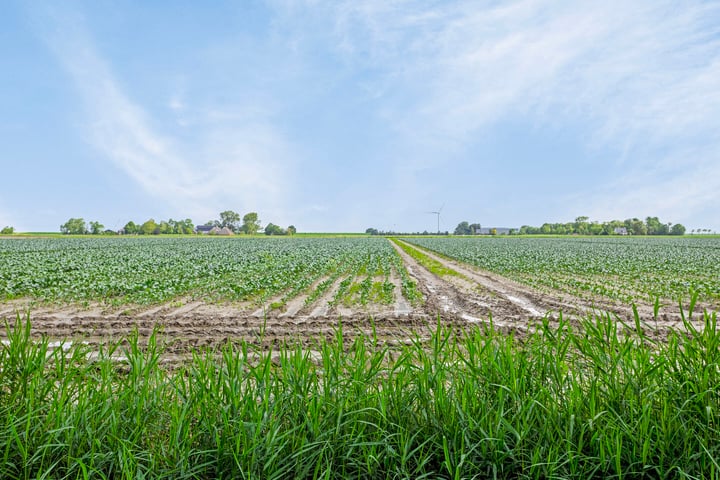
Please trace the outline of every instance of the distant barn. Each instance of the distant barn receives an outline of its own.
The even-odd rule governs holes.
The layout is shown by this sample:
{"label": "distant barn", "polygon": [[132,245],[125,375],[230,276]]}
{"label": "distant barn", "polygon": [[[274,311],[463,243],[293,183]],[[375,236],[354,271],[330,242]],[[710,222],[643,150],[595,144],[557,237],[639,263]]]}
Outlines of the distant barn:
{"label": "distant barn", "polygon": [[195,228],[195,232],[199,234],[209,234],[216,227],[212,225],[197,225]]}

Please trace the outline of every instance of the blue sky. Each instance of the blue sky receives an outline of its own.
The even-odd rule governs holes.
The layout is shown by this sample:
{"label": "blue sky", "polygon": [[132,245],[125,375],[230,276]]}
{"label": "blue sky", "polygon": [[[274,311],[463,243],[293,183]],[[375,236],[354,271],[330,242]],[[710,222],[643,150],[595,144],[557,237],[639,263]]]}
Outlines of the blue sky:
{"label": "blue sky", "polygon": [[582,214],[599,221],[651,215],[686,227],[720,229],[720,3],[691,1],[388,1],[107,1],[26,2],[10,0],[0,6],[0,97],[0,226],[11,225],[22,231],[56,231],[69,217],[82,217],[118,229],[129,220],[188,218],[202,224],[224,210],[257,211],[263,223],[295,224],[299,231],[363,231],[368,227],[410,231],[435,230],[436,216],[426,213],[442,206],[441,229],[453,230],[462,219],[491,227],[571,221]]}

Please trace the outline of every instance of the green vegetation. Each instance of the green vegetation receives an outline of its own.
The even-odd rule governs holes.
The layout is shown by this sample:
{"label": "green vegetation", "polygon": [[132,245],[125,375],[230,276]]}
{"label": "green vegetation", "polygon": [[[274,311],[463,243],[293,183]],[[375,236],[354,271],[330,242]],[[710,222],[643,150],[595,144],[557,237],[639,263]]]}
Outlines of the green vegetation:
{"label": "green vegetation", "polygon": [[157,235],[161,234],[166,235],[172,234],[177,235],[185,235],[194,233],[194,225],[191,219],[179,220],[175,220],[171,219],[157,223],[154,219],[150,219],[138,226],[134,221],[129,221],[122,230],[122,233],[128,235]]}
{"label": "green vegetation", "polygon": [[720,241],[716,238],[636,238],[620,237],[564,238],[409,238],[404,240],[414,244],[540,288],[549,287],[580,296],[600,295],[627,303],[642,299],[652,302],[657,298],[666,299],[674,303],[679,299],[697,293],[701,301],[717,303],[720,298]]}
{"label": "green vegetation", "polygon": [[[120,231],[106,230],[104,225],[96,221],[87,222],[82,218],[70,218],[66,223],[60,226],[60,233],[67,235],[112,235],[119,234],[132,235],[190,235],[196,233],[194,224],[191,219],[177,220],[171,219],[158,222],[152,218],[140,224],[130,220]],[[234,233],[244,233],[253,235],[257,233],[261,227],[257,212],[248,213],[241,218],[239,213],[227,209],[219,214],[220,219],[208,221],[205,225],[210,227],[227,228]],[[293,235],[298,231],[294,225],[290,225],[286,230],[270,223],[264,233],[275,235]]]}
{"label": "green vegetation", "polygon": [[70,218],[66,223],[60,226],[60,232],[64,234],[77,235],[83,235],[89,233],[87,225],[83,218]]}
{"label": "green vegetation", "polygon": [[29,322],[8,329],[8,341],[0,346],[0,478],[575,478],[717,478],[720,474],[720,396],[720,338],[714,314],[705,314],[704,330],[670,334],[666,341],[656,342],[645,336],[639,322],[618,335],[618,319],[602,313],[586,320],[575,330],[561,320],[559,325],[542,324],[522,340],[486,325],[459,334],[439,326],[431,340],[391,349],[372,338],[345,339],[340,329],[334,342],[317,341],[317,356],[290,344],[270,353],[250,344],[228,345],[219,352],[199,352],[179,370],[168,371],[158,367],[163,348],[156,334],[143,346],[136,336],[92,354],[82,343],[52,350],[47,339],[32,341]]}
{"label": "green vegetation", "polygon": [[[350,299],[349,303],[386,302],[393,286],[388,277],[394,269],[402,279],[408,279],[399,256],[384,238],[279,238],[271,240],[262,238],[121,238],[29,238],[22,241],[0,240],[0,300],[27,297],[49,302],[104,302],[110,304],[138,303],[142,304],[162,302],[185,296],[213,301],[265,300],[272,296],[283,295],[283,303],[308,289],[313,283],[326,277],[348,276],[351,282],[357,277],[359,283],[370,277],[379,277],[381,295],[372,294],[378,287],[363,290],[361,296]],[[403,292],[412,290],[409,283]],[[327,288],[328,284],[324,283],[317,288]]]}
{"label": "green vegetation", "polygon": [[246,214],[243,218],[243,222],[242,231],[248,234],[256,234],[260,227],[260,221],[256,212],[251,212]]}
{"label": "green vegetation", "polygon": [[374,249],[368,250],[354,263],[343,262],[343,267],[340,272],[345,277],[340,283],[338,290],[331,301],[333,305],[343,304],[347,306],[356,305],[365,305],[369,303],[388,304],[392,303],[394,295],[393,293],[395,286],[390,280],[390,276],[394,270],[401,276],[406,273],[401,260],[390,244],[384,239],[366,239],[371,241],[380,240],[382,241],[374,243]]}
{"label": "green vegetation", "polygon": [[663,223],[656,217],[646,217],[644,222],[637,218],[627,219],[623,221],[615,220],[604,222],[590,222],[587,216],[576,217],[575,222],[561,223],[545,223],[540,227],[524,226],[520,228],[519,234],[543,234],[566,235],[572,234],[583,235],[676,235],[684,235],[686,230],[682,224]]}
{"label": "green vegetation", "polygon": [[481,225],[477,223],[470,224],[466,221],[462,221],[464,222],[460,222],[454,231],[454,235],[472,235],[477,233],[481,230]]}
{"label": "green vegetation", "polygon": [[431,258],[427,255],[417,249],[410,246],[402,241],[398,241],[397,239],[391,239],[395,244],[399,246],[402,250],[413,258],[432,273],[441,277],[446,276],[461,276],[458,272]]}
{"label": "green vegetation", "polygon": [[14,234],[14,227],[10,226],[7,226],[1,229],[0,231],[0,235],[10,235]]}
{"label": "green vegetation", "polygon": [[272,223],[267,223],[269,224],[265,227],[264,232],[267,235],[285,235],[287,234],[286,230],[282,229],[283,228],[279,226]]}

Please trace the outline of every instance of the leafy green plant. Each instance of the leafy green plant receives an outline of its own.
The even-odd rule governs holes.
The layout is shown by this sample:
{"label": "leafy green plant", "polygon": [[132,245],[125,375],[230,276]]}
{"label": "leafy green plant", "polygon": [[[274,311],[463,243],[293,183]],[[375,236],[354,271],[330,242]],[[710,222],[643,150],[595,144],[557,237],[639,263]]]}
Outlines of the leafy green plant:
{"label": "leafy green plant", "polygon": [[683,331],[671,332],[665,342],[649,338],[639,317],[629,326],[612,315],[600,312],[574,322],[546,320],[521,338],[487,323],[460,330],[438,323],[431,337],[391,347],[372,336],[347,339],[340,325],[331,341],[318,340],[312,352],[298,344],[285,344],[269,351],[254,343],[227,343],[220,351],[202,350],[174,371],[162,368],[162,331],[145,338],[137,334],[94,351],[77,342],[55,349],[46,338],[33,338],[30,318],[16,318],[0,348],[0,478],[10,478],[579,478],[718,478],[720,451],[720,341],[716,313],[704,312],[702,329],[687,321]]}
{"label": "leafy green plant", "polygon": [[640,298],[649,298],[651,304],[657,299],[666,305],[697,293],[697,300],[720,306],[720,241],[715,238],[610,238],[606,237],[585,238],[422,238],[405,238],[406,242],[514,279],[541,289],[549,288],[566,292],[578,296],[601,296],[628,304]]}

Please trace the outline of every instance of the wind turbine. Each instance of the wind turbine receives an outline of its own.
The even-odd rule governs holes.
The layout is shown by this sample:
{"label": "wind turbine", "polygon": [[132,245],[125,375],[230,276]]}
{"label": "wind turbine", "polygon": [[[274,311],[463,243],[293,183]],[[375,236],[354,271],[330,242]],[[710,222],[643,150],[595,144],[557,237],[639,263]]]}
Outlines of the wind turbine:
{"label": "wind turbine", "polygon": [[443,204],[438,211],[430,211],[425,213],[433,214],[437,215],[437,233],[440,234],[440,226],[439,228],[440,220],[440,214],[443,208],[444,208],[444,204]]}

